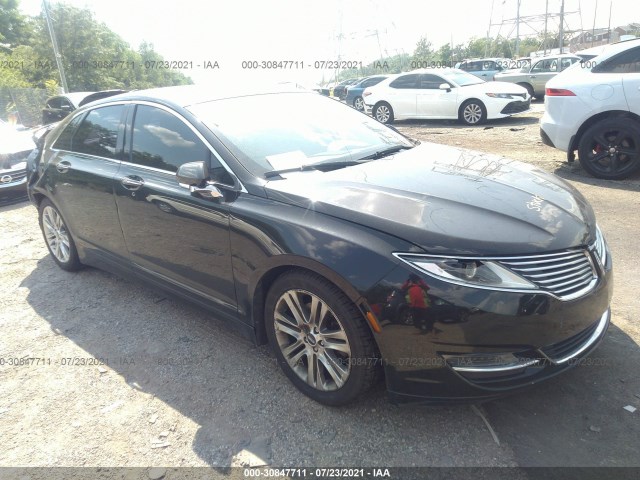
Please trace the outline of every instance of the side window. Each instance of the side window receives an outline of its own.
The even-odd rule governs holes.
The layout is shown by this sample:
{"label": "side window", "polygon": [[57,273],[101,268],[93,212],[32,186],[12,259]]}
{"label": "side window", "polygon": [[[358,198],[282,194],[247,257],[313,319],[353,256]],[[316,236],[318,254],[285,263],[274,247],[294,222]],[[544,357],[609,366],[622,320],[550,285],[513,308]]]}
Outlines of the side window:
{"label": "side window", "polygon": [[496,63],[493,61],[485,61],[483,64],[483,70],[486,71],[492,71],[496,70]]}
{"label": "side window", "polygon": [[594,70],[599,73],[640,73],[640,48],[634,48],[622,53],[603,63],[601,67]]}
{"label": "side window", "polygon": [[438,76],[431,74],[422,74],[420,78],[419,88],[424,89],[433,89],[437,90],[442,83],[447,83],[445,80]]}
{"label": "side window", "polygon": [[475,72],[482,71],[482,62],[478,61],[474,61],[472,62],[468,62],[466,66],[466,67],[462,69],[465,70],[469,72]]}
{"label": "side window", "polygon": [[124,107],[120,105],[115,106],[101,107],[90,111],[81,123],[72,138],[71,145],[71,150],[75,152],[94,155],[113,159],[117,158],[117,152],[116,148],[118,132]]}
{"label": "side window", "polygon": [[409,89],[416,88],[416,84],[418,79],[419,74],[410,74],[406,75],[403,75],[397,78],[388,85],[393,88],[405,89]]}
{"label": "side window", "polygon": [[557,67],[557,59],[547,59],[539,61],[535,64],[531,71],[532,73],[536,72],[538,73],[555,72]]}
{"label": "side window", "polygon": [[69,123],[54,143],[52,148],[61,150],[65,150],[70,151],[72,148],[72,139],[78,125],[83,117],[83,115],[78,115]]}
{"label": "side window", "polygon": [[219,182],[232,185],[233,181],[230,175],[201,140],[197,136],[185,123],[174,115],[162,109],[144,105],[138,105],[136,110],[133,128],[131,162],[137,164],[161,169],[176,172],[179,166],[185,163],[200,161],[209,162],[212,179]]}
{"label": "side window", "polygon": [[53,108],[57,109],[61,108],[61,97],[56,97],[49,99],[46,104],[47,109],[48,108]]}

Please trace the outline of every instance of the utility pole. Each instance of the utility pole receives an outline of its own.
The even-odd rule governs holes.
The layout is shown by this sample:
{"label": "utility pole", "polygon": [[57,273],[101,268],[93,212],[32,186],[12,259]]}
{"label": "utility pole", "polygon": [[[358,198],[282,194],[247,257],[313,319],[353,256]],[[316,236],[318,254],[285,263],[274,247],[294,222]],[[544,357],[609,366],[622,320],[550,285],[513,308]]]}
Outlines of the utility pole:
{"label": "utility pole", "polygon": [[594,19],[592,27],[592,34],[591,47],[595,46],[594,45],[595,29],[596,20],[597,16],[597,10],[598,4],[597,0],[596,0],[595,4]]}
{"label": "utility pole", "polygon": [[517,0],[517,5],[516,26],[516,35],[515,52],[515,56],[517,59],[519,55],[520,35],[519,36],[520,29],[520,10],[521,0]]}
{"label": "utility pole", "polygon": [[546,0],[545,15],[544,33],[543,40],[543,48],[544,52],[543,54],[545,57],[547,53],[546,49],[547,41],[547,35],[548,15],[548,0]]}
{"label": "utility pole", "polygon": [[51,39],[57,66],[59,73],[63,90],[63,93],[68,93],[68,88],[67,84],[61,55],[59,52],[57,41],[49,13],[47,2],[46,0],[43,0],[43,8]]}
{"label": "utility pole", "polygon": [[564,42],[564,0],[562,0],[561,3],[560,17],[559,34],[559,44],[560,52],[561,54],[563,52]]}

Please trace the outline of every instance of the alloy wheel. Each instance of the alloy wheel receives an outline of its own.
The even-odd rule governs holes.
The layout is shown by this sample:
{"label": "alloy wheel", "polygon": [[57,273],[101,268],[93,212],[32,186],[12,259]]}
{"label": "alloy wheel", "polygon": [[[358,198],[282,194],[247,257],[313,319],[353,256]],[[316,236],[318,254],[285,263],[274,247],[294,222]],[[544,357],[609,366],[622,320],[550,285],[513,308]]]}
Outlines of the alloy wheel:
{"label": "alloy wheel", "polygon": [[354,101],[354,107],[359,111],[363,111],[364,109],[364,103],[362,98],[361,97],[357,97]]}
{"label": "alloy wheel", "polygon": [[375,116],[378,121],[384,124],[388,122],[390,118],[390,112],[389,107],[388,107],[384,104],[377,107],[376,110]]}
{"label": "alloy wheel", "polygon": [[476,124],[482,119],[483,113],[482,109],[480,105],[476,103],[469,103],[464,107],[463,112],[463,117],[466,123],[471,124]]}
{"label": "alloy wheel", "polygon": [[625,175],[636,169],[640,159],[640,146],[632,131],[621,125],[614,128],[603,128],[591,135],[589,141],[590,148],[588,148],[583,162],[588,163],[590,168],[597,176],[602,175],[608,177]]}
{"label": "alloy wheel", "polygon": [[43,211],[42,221],[46,240],[51,252],[59,262],[66,263],[70,260],[71,252],[70,239],[68,231],[60,214],[52,206],[46,206]]}
{"label": "alloy wheel", "polygon": [[298,289],[291,289],[284,292],[277,300],[274,315],[274,323],[276,339],[281,352],[290,367],[300,379],[315,389],[322,391],[333,391],[342,387],[349,377],[351,370],[351,349],[345,329],[338,318],[328,305],[319,297],[307,291]]}

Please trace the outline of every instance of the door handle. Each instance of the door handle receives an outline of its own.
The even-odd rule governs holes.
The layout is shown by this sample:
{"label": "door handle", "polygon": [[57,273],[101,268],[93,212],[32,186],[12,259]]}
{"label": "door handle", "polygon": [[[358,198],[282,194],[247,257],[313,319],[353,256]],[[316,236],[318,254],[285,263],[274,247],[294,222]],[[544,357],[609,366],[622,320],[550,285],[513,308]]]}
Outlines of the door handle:
{"label": "door handle", "polygon": [[67,173],[69,170],[71,166],[70,162],[66,161],[61,161],[56,164],[56,168],[58,172],[63,173]]}
{"label": "door handle", "polygon": [[131,176],[126,176],[121,179],[122,186],[128,190],[134,191],[140,189],[144,184],[144,180],[138,176],[133,175]]}
{"label": "door handle", "polygon": [[530,75],[531,80],[532,79],[535,79],[537,77],[534,75]]}

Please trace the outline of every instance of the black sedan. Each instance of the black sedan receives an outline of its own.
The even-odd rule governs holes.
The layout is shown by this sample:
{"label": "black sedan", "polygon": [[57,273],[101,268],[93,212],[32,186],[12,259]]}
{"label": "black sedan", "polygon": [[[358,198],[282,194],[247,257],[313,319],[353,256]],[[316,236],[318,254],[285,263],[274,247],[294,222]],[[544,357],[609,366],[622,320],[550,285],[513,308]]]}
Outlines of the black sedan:
{"label": "black sedan", "polygon": [[285,374],[305,394],[323,404],[338,405],[352,401],[384,376],[392,402],[442,402],[491,398],[549,378],[575,365],[598,345],[609,326],[613,263],[591,207],[577,190],[559,178],[525,164],[434,144],[418,144],[344,104],[305,91],[216,92],[191,85],[137,92],[109,98],[74,112],[47,136],[39,163],[29,178],[30,198],[39,210],[42,232],[54,262],[69,272],[90,265],[144,280],[209,309],[257,343],[269,342]]}
{"label": "black sedan", "polygon": [[47,99],[45,106],[42,111],[42,124],[46,125],[57,122],[64,118],[70,113],[82,106],[91,102],[111,96],[124,93],[124,90],[107,90],[96,92],[74,92],[54,96]]}

